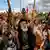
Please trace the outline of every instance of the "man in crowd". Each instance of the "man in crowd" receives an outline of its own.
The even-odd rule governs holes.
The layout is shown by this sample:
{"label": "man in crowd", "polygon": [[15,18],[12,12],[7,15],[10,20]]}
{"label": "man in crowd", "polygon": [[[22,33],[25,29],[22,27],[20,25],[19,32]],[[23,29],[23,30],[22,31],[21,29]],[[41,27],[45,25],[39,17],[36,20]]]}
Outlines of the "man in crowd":
{"label": "man in crowd", "polygon": [[27,23],[27,21],[23,19],[21,21],[20,19],[18,31],[19,31],[19,37],[21,48],[19,49],[24,50],[30,50],[28,49],[33,50],[34,50],[36,41],[36,39],[35,35],[33,35],[31,27],[28,28]]}

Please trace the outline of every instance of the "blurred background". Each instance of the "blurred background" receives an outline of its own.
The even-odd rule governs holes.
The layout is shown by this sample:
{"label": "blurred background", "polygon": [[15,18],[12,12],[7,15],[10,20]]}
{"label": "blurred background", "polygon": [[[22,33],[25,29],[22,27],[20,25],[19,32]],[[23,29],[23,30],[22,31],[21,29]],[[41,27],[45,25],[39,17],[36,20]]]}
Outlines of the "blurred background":
{"label": "blurred background", "polygon": [[[34,0],[11,0],[10,3],[11,1],[11,6],[12,10],[16,11],[15,10],[18,12],[23,8],[25,8],[31,6],[33,7],[34,3]],[[35,6],[37,11],[40,12],[44,12],[42,11],[49,12],[50,10],[50,0],[35,0],[36,6]],[[3,10],[7,10],[8,9],[7,0],[0,0],[0,10],[2,11]]]}

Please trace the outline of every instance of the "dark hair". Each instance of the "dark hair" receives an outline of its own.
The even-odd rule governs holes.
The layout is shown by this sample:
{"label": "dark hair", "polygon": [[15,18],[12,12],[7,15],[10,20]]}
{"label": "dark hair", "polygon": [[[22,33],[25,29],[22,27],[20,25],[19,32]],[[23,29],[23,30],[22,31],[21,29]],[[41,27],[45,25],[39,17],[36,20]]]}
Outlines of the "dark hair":
{"label": "dark hair", "polygon": [[48,15],[49,17],[50,15],[50,11]]}
{"label": "dark hair", "polygon": [[25,12],[25,8],[22,8],[22,14],[26,13]]}
{"label": "dark hair", "polygon": [[0,35],[2,35],[2,32],[0,30]]}
{"label": "dark hair", "polygon": [[0,30],[0,35],[2,35],[2,26]]}
{"label": "dark hair", "polygon": [[19,24],[24,21],[27,22],[27,20],[23,19],[22,18],[19,22]]}
{"label": "dark hair", "polygon": [[46,20],[48,20],[48,16],[50,16],[50,12],[49,11],[47,18],[46,16]]}

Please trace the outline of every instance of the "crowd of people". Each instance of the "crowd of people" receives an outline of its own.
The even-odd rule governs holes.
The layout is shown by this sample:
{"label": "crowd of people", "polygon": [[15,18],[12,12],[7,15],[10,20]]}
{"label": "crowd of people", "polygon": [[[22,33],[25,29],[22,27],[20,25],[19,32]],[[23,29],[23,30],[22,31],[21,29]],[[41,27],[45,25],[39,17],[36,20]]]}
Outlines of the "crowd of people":
{"label": "crowd of people", "polygon": [[[23,18],[18,18],[20,17],[16,18],[17,17],[14,18],[15,20],[13,24],[15,24],[9,29],[11,30],[8,30],[9,26],[8,28],[7,16],[6,18],[3,14],[3,17],[0,17],[0,50],[36,50],[40,49],[45,50],[50,50],[50,13],[48,16],[48,22],[46,23],[47,22],[42,22],[42,20],[41,20],[37,17],[31,19],[33,20],[27,20]],[[26,14],[22,15],[25,16],[25,15]],[[19,14],[18,16],[20,16]]]}

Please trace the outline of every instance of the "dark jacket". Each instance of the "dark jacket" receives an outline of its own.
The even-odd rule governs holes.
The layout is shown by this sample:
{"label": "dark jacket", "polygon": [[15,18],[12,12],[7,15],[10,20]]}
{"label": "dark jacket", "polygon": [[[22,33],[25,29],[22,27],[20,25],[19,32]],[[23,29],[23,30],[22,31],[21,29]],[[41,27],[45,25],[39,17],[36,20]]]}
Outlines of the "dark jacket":
{"label": "dark jacket", "polygon": [[2,39],[0,39],[0,50],[3,50],[4,46],[4,43]]}
{"label": "dark jacket", "polygon": [[36,36],[33,34],[32,29],[30,26],[28,29],[28,43],[30,47],[35,47],[36,45]]}

